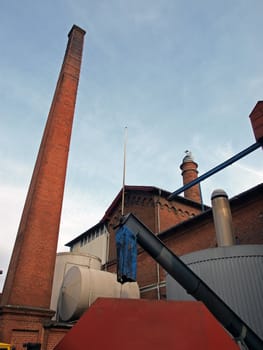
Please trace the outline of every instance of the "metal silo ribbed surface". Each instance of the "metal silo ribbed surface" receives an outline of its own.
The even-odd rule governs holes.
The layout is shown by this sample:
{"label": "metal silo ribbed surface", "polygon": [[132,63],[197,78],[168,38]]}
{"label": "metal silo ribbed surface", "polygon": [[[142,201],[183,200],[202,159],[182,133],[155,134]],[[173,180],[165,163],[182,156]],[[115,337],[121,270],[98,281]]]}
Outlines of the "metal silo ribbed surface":
{"label": "metal silo ribbed surface", "polygon": [[[181,257],[184,262],[201,278],[239,315],[262,339],[263,337],[263,245],[238,245],[236,246],[213,248],[195,252]],[[167,299],[172,300],[192,300],[193,298],[188,294],[184,290],[169,274],[167,277]]]}

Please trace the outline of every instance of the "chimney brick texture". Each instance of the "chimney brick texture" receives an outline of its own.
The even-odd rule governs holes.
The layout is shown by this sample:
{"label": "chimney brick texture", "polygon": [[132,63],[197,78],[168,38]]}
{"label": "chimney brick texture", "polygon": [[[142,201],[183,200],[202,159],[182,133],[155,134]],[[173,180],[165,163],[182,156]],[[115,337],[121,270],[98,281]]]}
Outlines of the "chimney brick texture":
{"label": "chimney brick texture", "polygon": [[[180,167],[182,171],[183,183],[185,185],[197,178],[198,172],[197,168],[198,166],[190,157],[186,156],[183,161]],[[188,199],[196,202],[201,203],[201,197],[199,184],[197,184],[188,189],[184,191],[184,197]]]}
{"label": "chimney brick texture", "polygon": [[261,142],[262,145],[263,143],[263,101],[258,101],[251,113],[249,117],[250,117],[251,122],[254,133],[256,140],[257,141]]}
{"label": "chimney brick texture", "polygon": [[41,143],[23,211],[13,251],[3,292],[2,305],[14,305],[44,308],[49,308],[59,229],[65,181],[68,155],[79,77],[85,31],[74,25],[68,36],[68,43],[63,63]]}

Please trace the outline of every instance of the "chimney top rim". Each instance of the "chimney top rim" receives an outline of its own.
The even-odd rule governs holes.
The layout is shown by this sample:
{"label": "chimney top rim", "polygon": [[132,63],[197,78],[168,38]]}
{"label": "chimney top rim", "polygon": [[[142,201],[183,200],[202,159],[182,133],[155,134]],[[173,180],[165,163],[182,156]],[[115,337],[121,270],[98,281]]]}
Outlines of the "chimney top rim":
{"label": "chimney top rim", "polygon": [[84,35],[86,34],[86,31],[80,27],[75,24],[74,23],[68,34],[68,36],[69,38],[72,34],[74,30],[76,30],[80,32]]}
{"label": "chimney top rim", "polygon": [[211,196],[211,200],[212,200],[218,197],[223,197],[228,198],[228,196],[226,192],[222,189],[216,189],[212,192]]}

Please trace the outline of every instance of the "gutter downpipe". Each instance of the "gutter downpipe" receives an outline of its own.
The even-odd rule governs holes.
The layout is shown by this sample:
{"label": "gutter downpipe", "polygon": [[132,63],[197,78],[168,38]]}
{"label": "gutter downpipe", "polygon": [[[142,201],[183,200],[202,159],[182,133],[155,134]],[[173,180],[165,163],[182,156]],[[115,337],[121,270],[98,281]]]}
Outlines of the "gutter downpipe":
{"label": "gutter downpipe", "polygon": [[109,253],[109,233],[107,229],[106,238],[106,258],[105,269],[103,270],[107,271],[108,269]]}
{"label": "gutter downpipe", "polygon": [[215,317],[223,326],[227,330],[230,332],[235,340],[243,343],[251,350],[263,350],[263,341],[214,291],[201,279],[169,249],[164,244],[161,240],[157,237],[141,222],[132,214],[130,213],[121,218],[119,227],[124,226],[132,232],[136,238],[139,245],[146,251],[191,295],[197,300],[201,300]]}

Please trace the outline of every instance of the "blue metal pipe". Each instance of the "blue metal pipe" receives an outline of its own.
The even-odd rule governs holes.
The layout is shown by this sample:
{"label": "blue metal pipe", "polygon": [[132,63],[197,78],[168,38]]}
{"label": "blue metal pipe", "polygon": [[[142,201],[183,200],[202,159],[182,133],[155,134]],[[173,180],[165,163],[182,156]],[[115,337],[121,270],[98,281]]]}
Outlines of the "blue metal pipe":
{"label": "blue metal pipe", "polygon": [[215,167],[197,178],[173,192],[168,198],[168,200],[173,200],[176,196],[195,185],[206,179],[212,175],[220,171],[235,162],[252,152],[256,150],[258,148],[262,146],[262,142],[256,142],[244,150]]}

